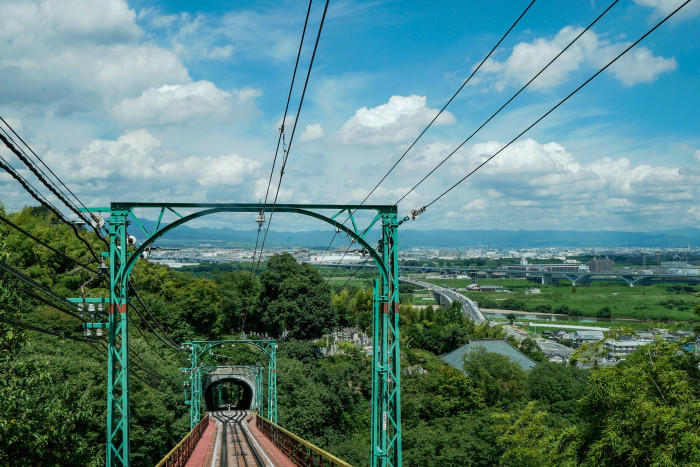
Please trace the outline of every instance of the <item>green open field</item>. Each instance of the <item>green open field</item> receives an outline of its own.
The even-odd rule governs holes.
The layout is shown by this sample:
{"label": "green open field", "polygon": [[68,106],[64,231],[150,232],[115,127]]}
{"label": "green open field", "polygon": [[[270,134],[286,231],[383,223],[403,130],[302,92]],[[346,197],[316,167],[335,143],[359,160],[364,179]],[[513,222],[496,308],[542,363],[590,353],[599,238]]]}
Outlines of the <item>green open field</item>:
{"label": "green open field", "polygon": [[[568,307],[570,315],[572,310],[584,316],[595,317],[601,308],[606,307],[610,308],[612,318],[632,318],[642,320],[667,321],[684,321],[693,322],[700,321],[700,316],[696,315],[693,310],[700,302],[700,287],[681,284],[655,284],[647,286],[630,287],[623,283],[611,282],[598,282],[588,286],[578,286],[573,294],[571,285],[541,285],[521,279],[479,279],[480,285],[498,285],[514,293],[496,293],[470,292],[466,294],[483,308],[493,308],[537,312],[559,312],[562,306]],[[470,283],[470,279],[426,279],[424,280],[441,286],[462,288]],[[541,289],[541,294],[524,294],[525,290],[535,287]]]}

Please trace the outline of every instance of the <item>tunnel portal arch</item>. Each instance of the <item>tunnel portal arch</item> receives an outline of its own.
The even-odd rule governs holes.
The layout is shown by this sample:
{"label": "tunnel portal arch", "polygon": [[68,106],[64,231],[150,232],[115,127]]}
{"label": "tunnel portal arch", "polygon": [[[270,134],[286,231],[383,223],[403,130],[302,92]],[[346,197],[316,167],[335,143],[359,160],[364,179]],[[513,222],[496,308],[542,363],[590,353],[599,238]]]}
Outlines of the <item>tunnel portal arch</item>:
{"label": "tunnel portal arch", "polygon": [[249,410],[256,411],[260,408],[257,407],[257,397],[256,384],[246,377],[239,375],[233,375],[217,374],[209,376],[203,386],[203,392],[205,401],[205,405],[208,411],[216,410],[219,406],[215,396],[215,388],[220,385],[227,383],[233,383],[242,388],[242,396],[237,404],[230,406],[235,410]]}

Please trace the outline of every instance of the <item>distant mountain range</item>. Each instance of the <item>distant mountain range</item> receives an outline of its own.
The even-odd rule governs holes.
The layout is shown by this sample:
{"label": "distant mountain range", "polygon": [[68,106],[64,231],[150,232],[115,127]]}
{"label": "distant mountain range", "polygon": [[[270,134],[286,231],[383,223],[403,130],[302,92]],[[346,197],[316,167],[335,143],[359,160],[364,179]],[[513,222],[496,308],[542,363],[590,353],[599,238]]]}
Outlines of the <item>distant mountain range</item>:
{"label": "distant mountain range", "polygon": [[[491,248],[564,247],[650,247],[683,248],[689,245],[696,246],[700,243],[700,228],[684,228],[647,232],[603,231],[515,230],[399,230],[400,248],[426,247],[447,248],[483,248],[487,246]],[[165,246],[190,246],[206,243],[242,247],[252,247],[255,241],[257,230],[238,230],[223,228],[196,228],[180,226],[159,239],[156,243]],[[333,234],[331,229],[295,232],[270,231],[266,243],[270,246],[318,248],[326,248]],[[145,236],[133,223],[129,232],[141,240]],[[338,246],[348,243],[344,235],[338,235],[333,244]],[[374,243],[378,238],[379,232],[374,232],[367,239]],[[153,225],[146,223],[147,229]]]}

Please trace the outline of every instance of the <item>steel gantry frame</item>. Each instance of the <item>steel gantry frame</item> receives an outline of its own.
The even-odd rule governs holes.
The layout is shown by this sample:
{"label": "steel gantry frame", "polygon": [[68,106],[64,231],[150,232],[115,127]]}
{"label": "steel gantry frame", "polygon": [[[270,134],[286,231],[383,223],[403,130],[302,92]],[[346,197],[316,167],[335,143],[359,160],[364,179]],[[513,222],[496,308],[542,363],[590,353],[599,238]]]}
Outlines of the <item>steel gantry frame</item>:
{"label": "steel gantry frame", "polygon": [[[379,271],[380,279],[374,283],[373,320],[371,450],[371,466],[398,466],[402,465],[400,394],[399,297],[397,245],[398,241],[397,207],[393,205],[266,204],[258,203],[225,204],[217,203],[162,203],[114,202],[108,207],[85,208],[81,211],[109,213],[110,249],[109,253],[110,297],[108,332],[108,364],[106,465],[130,465],[129,432],[129,383],[128,330],[129,276],[137,260],[153,242],[170,230],[187,222],[207,215],[226,212],[251,213],[278,212],[305,215],[330,224],[339,232],[344,232],[370,254]],[[145,240],[139,245],[129,249],[127,227],[132,220],[145,235]],[[382,234],[379,247],[375,249],[364,238],[380,220]],[[134,209],[151,211],[157,219],[154,228],[148,229],[135,213]],[[359,212],[375,212],[373,219],[363,228],[359,227],[355,214]],[[335,219],[346,213],[351,221],[349,227]],[[163,220],[169,212],[178,218],[164,225]],[[268,417],[276,417],[276,408],[268,407]],[[184,216],[177,211],[186,209],[196,211]],[[322,211],[335,212],[330,217]]]}
{"label": "steel gantry frame", "polygon": [[[201,359],[205,354],[210,353],[213,348],[225,345],[247,344],[256,347],[265,353],[268,358],[268,419],[277,421],[277,378],[276,373],[277,369],[276,360],[277,344],[274,339],[232,339],[230,340],[208,341],[192,341],[183,343],[184,347],[190,348],[190,368],[182,369],[189,373],[190,391],[189,403],[190,409],[190,429],[194,428],[201,419],[202,380],[204,375],[209,369],[218,367],[199,365]],[[260,366],[256,378],[261,381],[256,381],[256,396],[261,404],[257,407],[262,410],[262,366]]]}

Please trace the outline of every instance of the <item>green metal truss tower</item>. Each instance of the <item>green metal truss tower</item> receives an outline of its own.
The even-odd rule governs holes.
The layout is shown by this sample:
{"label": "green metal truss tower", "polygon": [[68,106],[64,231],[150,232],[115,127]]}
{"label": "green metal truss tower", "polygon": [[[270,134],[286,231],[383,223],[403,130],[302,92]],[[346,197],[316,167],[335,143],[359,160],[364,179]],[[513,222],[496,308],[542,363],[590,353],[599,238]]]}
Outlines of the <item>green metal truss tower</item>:
{"label": "green metal truss tower", "polygon": [[[371,466],[402,466],[401,427],[399,322],[398,245],[397,206],[391,205],[259,204],[181,203],[146,203],[114,202],[108,207],[87,208],[82,211],[109,213],[110,249],[109,253],[110,289],[109,321],[106,326],[108,330],[108,361],[106,466],[130,465],[129,434],[129,383],[128,330],[129,276],[136,261],[160,237],[170,230],[187,222],[207,215],[225,212],[252,213],[274,212],[300,214],[331,224],[339,232],[344,232],[369,254],[377,266],[380,277],[374,287],[372,378]],[[276,400],[276,358],[274,367],[268,370],[268,418],[275,422],[277,417],[277,407],[270,404],[269,400]],[[130,247],[128,243],[127,226],[132,220],[145,235],[145,239],[137,246]],[[381,239],[378,249],[371,246],[364,237],[381,220]],[[152,212],[149,218],[158,217],[155,226],[150,230],[145,227],[134,210]],[[358,227],[357,213],[374,212],[374,217],[362,228]],[[201,388],[194,383],[202,378],[193,378],[191,392],[201,395]],[[346,214],[351,223],[348,227],[335,219]],[[177,218],[163,226],[164,215],[173,215]],[[191,417],[198,419],[199,413],[191,407]],[[189,210],[188,214],[182,215],[177,210]],[[324,214],[330,210],[332,215]]]}
{"label": "green metal truss tower", "polygon": [[[182,369],[189,374],[190,388],[190,396],[186,402],[190,407],[190,429],[194,428],[201,418],[202,379],[205,373],[216,367],[199,365],[202,357],[216,347],[229,344],[233,345],[240,344],[252,345],[265,353],[268,358],[268,418],[277,424],[277,399],[276,376],[276,360],[277,342],[272,339],[239,339],[235,340],[201,341],[184,342],[183,346],[190,349],[190,368]],[[262,407],[262,365],[241,367],[250,368],[256,377],[256,397],[259,411]],[[230,366],[233,368],[238,366]]]}

